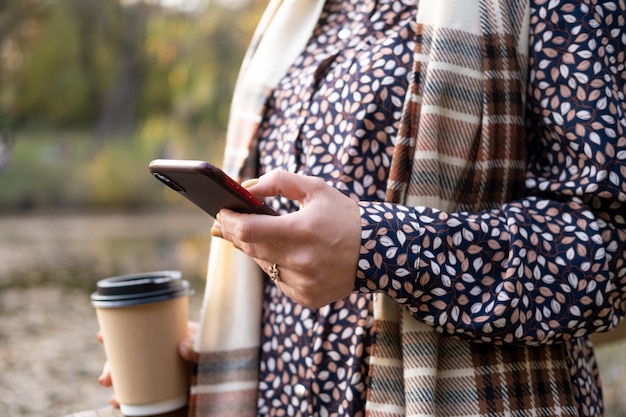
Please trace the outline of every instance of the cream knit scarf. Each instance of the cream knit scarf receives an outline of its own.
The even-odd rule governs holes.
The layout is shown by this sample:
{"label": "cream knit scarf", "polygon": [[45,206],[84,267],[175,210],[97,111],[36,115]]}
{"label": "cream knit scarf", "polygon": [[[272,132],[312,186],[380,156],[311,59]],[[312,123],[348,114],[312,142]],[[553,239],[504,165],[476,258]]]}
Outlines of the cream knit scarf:
{"label": "cream knit scarf", "polygon": [[[522,189],[525,162],[522,147],[516,145],[523,139],[524,101],[526,85],[529,15],[528,0],[420,0],[417,21],[418,34],[414,67],[415,77],[409,86],[389,182],[387,199],[391,202],[453,210],[479,209],[497,206],[509,200]],[[222,240],[214,239],[212,243],[200,333],[196,347],[201,356],[197,379],[192,388],[192,412],[201,417],[256,416],[262,294],[262,272],[247,257]],[[375,296],[375,342],[371,364],[371,381],[366,408],[369,416],[483,416],[474,380],[470,376],[472,355],[467,343],[440,337],[429,327],[416,321],[384,295]],[[271,0],[245,59],[233,100],[224,164],[227,173],[239,178],[256,176],[254,161],[254,139],[268,96],[307,42],[324,5],[324,0]],[[459,353],[450,364],[438,354],[442,347]],[[450,86],[446,91],[430,87],[443,84]],[[437,177],[452,179],[446,183],[430,180]],[[429,352],[416,359],[415,352]],[[497,191],[490,186],[499,183]]]}

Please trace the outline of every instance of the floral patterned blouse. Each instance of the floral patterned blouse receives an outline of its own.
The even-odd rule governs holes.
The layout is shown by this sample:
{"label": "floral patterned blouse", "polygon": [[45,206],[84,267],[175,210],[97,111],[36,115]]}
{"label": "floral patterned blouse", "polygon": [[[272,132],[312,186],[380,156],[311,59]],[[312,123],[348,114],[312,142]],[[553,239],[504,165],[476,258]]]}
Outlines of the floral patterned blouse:
{"label": "floral patterned blouse", "polygon": [[[600,2],[593,9],[588,2],[570,1],[550,2],[538,0],[531,1],[531,50],[528,123],[531,141],[526,198],[507,205],[500,210],[472,213],[446,213],[423,207],[408,207],[383,203],[395,136],[408,83],[414,47],[416,0],[329,0],[306,50],[298,58],[271,97],[259,133],[259,161],[261,173],[277,168],[320,177],[360,203],[363,227],[361,257],[354,295],[315,311],[294,303],[268,281],[265,287],[259,415],[284,416],[363,416],[373,318],[370,292],[383,291],[405,306],[415,317],[440,331],[481,342],[539,344],[566,340],[614,325],[624,312],[623,288],[614,284],[626,282],[625,247],[626,184],[625,51],[624,13],[612,1]],[[602,409],[599,390],[577,386],[580,402],[596,410]],[[293,202],[281,198],[271,202],[280,213],[298,210]],[[581,386],[583,366],[572,361],[572,384]],[[556,265],[569,265],[567,275],[553,274]],[[509,274],[518,275],[515,286],[498,278]]]}

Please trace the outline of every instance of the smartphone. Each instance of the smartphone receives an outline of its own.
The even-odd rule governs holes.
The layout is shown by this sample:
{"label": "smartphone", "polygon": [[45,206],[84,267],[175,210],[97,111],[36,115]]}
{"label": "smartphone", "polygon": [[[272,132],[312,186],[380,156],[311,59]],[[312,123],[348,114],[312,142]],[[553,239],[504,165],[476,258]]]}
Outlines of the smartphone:
{"label": "smartphone", "polygon": [[149,170],[154,177],[192,202],[214,218],[220,210],[224,208],[243,213],[250,213],[276,215],[278,214],[262,201],[250,193],[233,179],[217,167],[205,161],[189,160],[157,159],[149,163]]}

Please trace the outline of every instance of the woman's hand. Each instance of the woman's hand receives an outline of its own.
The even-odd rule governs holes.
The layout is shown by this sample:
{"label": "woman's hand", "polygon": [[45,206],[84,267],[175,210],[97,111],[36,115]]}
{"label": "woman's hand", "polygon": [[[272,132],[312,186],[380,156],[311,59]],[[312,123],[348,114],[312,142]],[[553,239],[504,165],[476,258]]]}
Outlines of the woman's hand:
{"label": "woman's hand", "polygon": [[[191,364],[198,364],[198,353],[194,351],[194,340],[199,330],[199,324],[195,322],[188,322],[188,336],[179,342],[178,347],[179,352],[182,358]],[[108,361],[104,364],[102,372],[97,381],[103,386],[108,388],[112,387],[112,382],[110,369]],[[119,408],[119,404],[114,396],[109,401],[114,408]],[[99,342],[103,344],[103,336],[101,332],[98,332],[96,336]]]}
{"label": "woman's hand", "polygon": [[255,181],[244,183],[250,192],[259,197],[281,196],[300,202],[300,211],[280,216],[254,215],[236,213],[230,210],[221,210],[211,233],[230,241],[253,259],[266,273],[276,263],[280,278],[275,284],[296,302],[312,308],[317,308],[346,297],[353,289],[359,255],[361,238],[361,226],[359,209],[357,203],[320,179],[277,170],[272,171]]}

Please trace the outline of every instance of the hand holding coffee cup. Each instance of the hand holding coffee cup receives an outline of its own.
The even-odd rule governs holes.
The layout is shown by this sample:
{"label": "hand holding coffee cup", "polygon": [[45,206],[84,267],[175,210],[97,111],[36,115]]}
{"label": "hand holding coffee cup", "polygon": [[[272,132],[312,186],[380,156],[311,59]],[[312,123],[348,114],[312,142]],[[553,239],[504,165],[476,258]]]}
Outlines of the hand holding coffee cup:
{"label": "hand holding coffee cup", "polygon": [[188,399],[189,366],[180,354],[179,349],[187,356],[192,356],[187,344],[180,346],[182,341],[188,337],[188,309],[189,283],[182,280],[179,271],[158,271],[109,278],[99,281],[95,292],[91,296],[92,305],[96,308],[102,338],[110,372],[105,371],[101,377],[102,385],[112,384],[122,413],[128,416],[142,416],[160,414],[185,407]]}
{"label": "hand holding coffee cup", "polygon": [[[188,333],[186,338],[179,342],[178,349],[180,356],[191,366],[198,363],[199,359],[199,355],[194,349],[194,342],[199,329],[199,323],[190,321],[188,324]],[[104,365],[101,374],[98,378],[98,383],[106,388],[110,388],[113,386],[109,362],[107,361]],[[110,400],[110,405],[116,408],[120,407],[119,403],[114,395]],[[96,336],[98,342],[103,343],[103,336],[101,331],[99,331]]]}

